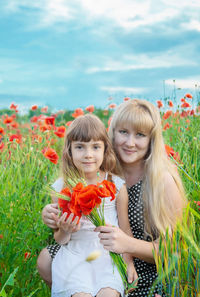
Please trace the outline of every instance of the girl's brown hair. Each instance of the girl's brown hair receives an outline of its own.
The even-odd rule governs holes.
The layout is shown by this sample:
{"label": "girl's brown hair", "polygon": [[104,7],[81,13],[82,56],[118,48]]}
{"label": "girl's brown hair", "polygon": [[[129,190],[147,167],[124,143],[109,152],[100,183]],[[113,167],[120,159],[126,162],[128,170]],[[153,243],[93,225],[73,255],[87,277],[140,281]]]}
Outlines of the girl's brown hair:
{"label": "girl's brown hair", "polygon": [[92,140],[97,141],[103,141],[104,145],[104,157],[103,162],[100,168],[100,170],[107,172],[116,172],[116,159],[114,151],[113,151],[111,142],[109,138],[105,127],[102,121],[96,116],[92,114],[85,114],[85,115],[77,117],[71,124],[68,129],[66,134],[65,139],[64,147],[62,157],[62,167],[63,177],[65,177],[67,172],[71,171],[80,174],[74,164],[72,158],[71,149],[71,145],[72,141],[88,142]]}

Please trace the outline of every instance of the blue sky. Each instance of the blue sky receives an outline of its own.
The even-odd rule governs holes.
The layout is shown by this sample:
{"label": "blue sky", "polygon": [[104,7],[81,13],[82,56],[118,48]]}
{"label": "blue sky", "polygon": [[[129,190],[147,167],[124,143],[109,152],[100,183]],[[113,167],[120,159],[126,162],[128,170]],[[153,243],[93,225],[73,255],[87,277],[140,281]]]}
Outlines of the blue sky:
{"label": "blue sky", "polygon": [[[152,0],[35,0],[1,0],[0,8],[0,108],[9,106],[13,102],[28,108],[34,103],[40,106],[49,105],[58,109],[73,109],[77,107],[85,107],[91,104],[104,108],[110,102],[120,103],[125,96],[143,98],[153,101],[169,96],[173,99],[175,89],[177,99],[187,92],[191,92],[194,96],[199,91],[200,83],[200,0],[166,0],[160,1]],[[108,100],[111,96],[112,100]]]}

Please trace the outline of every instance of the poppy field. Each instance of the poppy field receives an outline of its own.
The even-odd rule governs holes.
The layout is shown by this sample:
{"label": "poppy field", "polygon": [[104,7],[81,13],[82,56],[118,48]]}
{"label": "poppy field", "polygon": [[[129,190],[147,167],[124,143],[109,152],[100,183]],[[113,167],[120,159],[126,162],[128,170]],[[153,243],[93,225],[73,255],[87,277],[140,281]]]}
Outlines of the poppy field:
{"label": "poppy field", "polygon": [[[0,296],[27,297],[33,296],[44,297],[50,296],[50,290],[41,279],[37,271],[36,264],[37,258],[42,248],[53,242],[52,231],[42,223],[41,212],[46,204],[52,202],[45,186],[53,183],[60,173],[61,155],[65,133],[74,118],[86,113],[93,113],[100,117],[107,128],[116,104],[111,103],[104,109],[99,109],[92,105],[85,108],[78,108],[72,111],[61,110],[54,113],[47,107],[32,106],[26,115],[21,115],[17,105],[13,103],[6,109],[0,111]],[[171,100],[160,100],[156,102],[161,114],[166,153],[172,160],[179,171],[183,181],[188,202],[182,222],[178,224],[171,239],[167,234],[165,241],[160,237],[160,252],[155,256],[158,272],[158,280],[162,281],[166,296],[190,296],[200,297],[200,182],[200,102],[195,103],[192,95],[188,93],[183,98]],[[122,97],[122,102],[131,99]]]}

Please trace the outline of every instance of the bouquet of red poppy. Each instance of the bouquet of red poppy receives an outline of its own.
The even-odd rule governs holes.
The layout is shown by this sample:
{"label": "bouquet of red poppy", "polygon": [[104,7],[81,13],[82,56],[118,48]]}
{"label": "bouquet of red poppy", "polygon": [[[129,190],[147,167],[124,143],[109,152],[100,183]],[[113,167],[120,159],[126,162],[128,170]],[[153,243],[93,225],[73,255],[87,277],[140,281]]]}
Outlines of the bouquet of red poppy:
{"label": "bouquet of red poppy", "polygon": [[[104,199],[101,198],[111,197],[110,201],[115,200],[116,188],[115,184],[107,180],[104,181],[95,185],[91,184],[87,185],[86,181],[82,178],[73,178],[75,179],[68,178],[66,183],[70,186],[65,188],[59,193],[55,193],[58,198],[58,203],[63,213],[65,212],[69,213],[67,217],[72,213],[80,219],[82,215],[85,215],[96,227],[101,226],[105,226],[104,209]],[[123,282],[125,289],[126,294],[130,289],[135,288],[136,281],[130,284],[127,279],[127,267],[121,255],[109,251],[111,257],[119,272]]]}

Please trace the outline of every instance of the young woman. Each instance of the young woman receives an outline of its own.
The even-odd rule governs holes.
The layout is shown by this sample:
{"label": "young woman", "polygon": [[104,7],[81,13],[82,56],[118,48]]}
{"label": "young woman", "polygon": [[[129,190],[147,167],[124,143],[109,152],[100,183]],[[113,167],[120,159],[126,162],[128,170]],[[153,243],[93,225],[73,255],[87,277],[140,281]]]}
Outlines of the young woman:
{"label": "young woman", "polygon": [[[128,209],[129,222],[131,226],[133,237],[127,235],[119,227],[106,226],[99,227],[95,230],[100,232],[99,237],[105,249],[119,253],[129,252],[134,258],[134,263],[139,279],[137,289],[130,293],[129,296],[138,296],[147,297],[151,286],[157,275],[152,250],[158,248],[159,233],[165,233],[167,228],[172,231],[177,221],[181,216],[185,202],[185,198],[182,183],[176,168],[171,162],[167,156],[164,145],[160,115],[158,109],[152,104],[145,100],[134,99],[123,103],[117,108],[113,115],[109,130],[109,132],[118,161],[121,174],[125,179],[127,186],[129,198]],[[47,250],[43,250],[39,258],[39,271],[43,278],[50,276],[51,261]],[[54,213],[57,213],[56,205],[47,205],[43,211],[43,220],[49,226],[55,228]],[[157,293],[162,293],[158,287],[151,296]]]}
{"label": "young woman", "polygon": [[[129,199],[128,211],[133,237],[127,236],[121,229],[110,226],[96,228],[96,231],[100,232],[99,236],[105,249],[118,253],[130,253],[134,258],[135,267],[139,277],[138,288],[128,296],[148,296],[149,290],[153,282],[157,275],[152,250],[158,248],[158,241],[160,232],[165,233],[167,228],[172,231],[177,221],[181,216],[185,200],[184,192],[182,184],[176,168],[171,162],[166,154],[162,134],[162,129],[160,115],[156,107],[152,104],[144,100],[136,100],[136,99],[121,104],[117,109],[113,115],[109,130],[109,134],[123,174],[127,184]],[[159,291],[158,287],[152,295],[152,296]]]}

